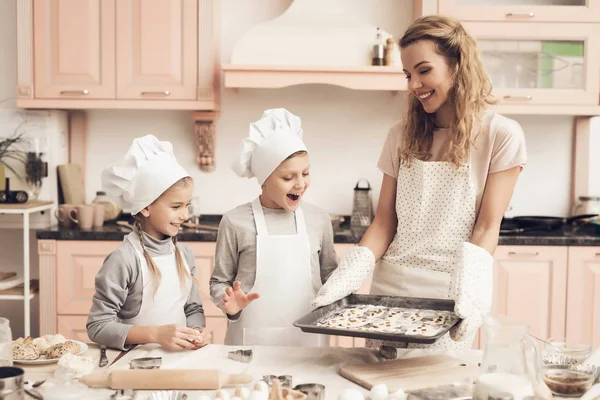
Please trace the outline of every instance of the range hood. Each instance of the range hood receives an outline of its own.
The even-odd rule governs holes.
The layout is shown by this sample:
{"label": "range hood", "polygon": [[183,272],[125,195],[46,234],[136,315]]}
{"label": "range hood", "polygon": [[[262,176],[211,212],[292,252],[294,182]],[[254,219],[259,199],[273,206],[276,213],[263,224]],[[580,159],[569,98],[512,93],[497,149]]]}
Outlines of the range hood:
{"label": "range hood", "polygon": [[[254,27],[243,36],[234,47],[230,64],[223,65],[225,87],[254,87],[275,88],[299,84],[314,83],[333,84],[356,89],[379,90],[405,90],[406,84],[401,68],[395,67],[371,67],[373,45],[376,43],[377,28],[354,15],[344,0],[295,0],[283,14],[272,20]],[[382,30],[382,37],[388,37],[387,33]]]}

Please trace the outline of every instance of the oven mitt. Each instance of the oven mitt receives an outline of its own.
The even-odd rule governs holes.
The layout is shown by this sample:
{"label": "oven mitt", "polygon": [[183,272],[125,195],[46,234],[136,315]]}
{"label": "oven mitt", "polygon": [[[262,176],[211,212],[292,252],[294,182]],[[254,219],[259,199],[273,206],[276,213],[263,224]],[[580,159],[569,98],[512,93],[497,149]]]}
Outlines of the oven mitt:
{"label": "oven mitt", "polygon": [[375,256],[369,248],[361,246],[356,246],[349,251],[342,259],[337,267],[326,282],[320,289],[316,296],[310,304],[313,309],[327,305],[347,296],[359,289],[368,275],[372,272],[375,266]]}
{"label": "oven mitt", "polygon": [[455,307],[454,311],[462,320],[449,331],[451,339],[459,342],[465,340],[476,332],[482,324],[484,315],[490,312],[493,292],[493,257],[485,249],[468,242],[463,242],[462,256],[457,269],[454,290]]}

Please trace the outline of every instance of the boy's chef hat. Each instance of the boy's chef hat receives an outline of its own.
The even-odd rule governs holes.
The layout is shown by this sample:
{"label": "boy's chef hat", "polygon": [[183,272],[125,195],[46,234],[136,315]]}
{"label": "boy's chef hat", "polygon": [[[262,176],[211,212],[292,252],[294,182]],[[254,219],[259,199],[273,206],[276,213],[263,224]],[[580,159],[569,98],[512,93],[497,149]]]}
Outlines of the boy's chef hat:
{"label": "boy's chef hat", "polygon": [[132,144],[124,158],[102,172],[102,185],[107,194],[117,199],[121,208],[130,209],[133,216],[149,205],[177,181],[190,175],[178,163],[174,156],[172,144],[166,141],[160,141],[153,135],[146,136],[134,139]]}
{"label": "boy's chef hat", "polygon": [[255,176],[261,186],[264,182],[279,165],[283,161],[292,154],[299,151],[307,151],[302,139],[301,119],[283,108],[265,110],[260,120],[250,124],[249,136],[243,140],[242,150],[239,159],[233,164],[232,168],[239,176],[251,178]]}

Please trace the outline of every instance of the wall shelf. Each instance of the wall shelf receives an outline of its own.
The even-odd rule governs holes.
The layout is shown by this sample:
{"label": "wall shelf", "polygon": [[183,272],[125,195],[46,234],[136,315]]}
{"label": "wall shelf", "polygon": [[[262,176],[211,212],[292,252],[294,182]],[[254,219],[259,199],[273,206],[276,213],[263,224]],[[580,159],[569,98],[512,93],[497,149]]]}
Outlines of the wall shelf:
{"label": "wall shelf", "polygon": [[229,88],[266,88],[273,89],[304,84],[326,84],[340,86],[355,90],[407,91],[407,83],[402,69],[398,67],[375,66],[353,67],[329,66],[311,66],[243,65],[223,64],[222,69],[224,73],[224,87]]}

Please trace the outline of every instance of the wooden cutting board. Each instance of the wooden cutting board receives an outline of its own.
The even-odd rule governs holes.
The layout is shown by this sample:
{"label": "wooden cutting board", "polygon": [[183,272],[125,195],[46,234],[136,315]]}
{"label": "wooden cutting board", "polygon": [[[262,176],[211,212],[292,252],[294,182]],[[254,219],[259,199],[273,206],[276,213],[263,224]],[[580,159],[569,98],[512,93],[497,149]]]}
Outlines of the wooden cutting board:
{"label": "wooden cutting board", "polygon": [[80,165],[76,164],[57,165],[58,180],[60,189],[64,203],[71,204],[85,204],[85,192],[82,173]]}
{"label": "wooden cutting board", "polygon": [[367,389],[371,389],[376,384],[386,384],[391,393],[401,388],[406,391],[424,389],[461,382],[466,379],[475,380],[479,373],[480,367],[476,365],[466,365],[461,361],[453,357],[442,355],[429,356],[359,364],[341,364],[338,373],[345,378]]}

